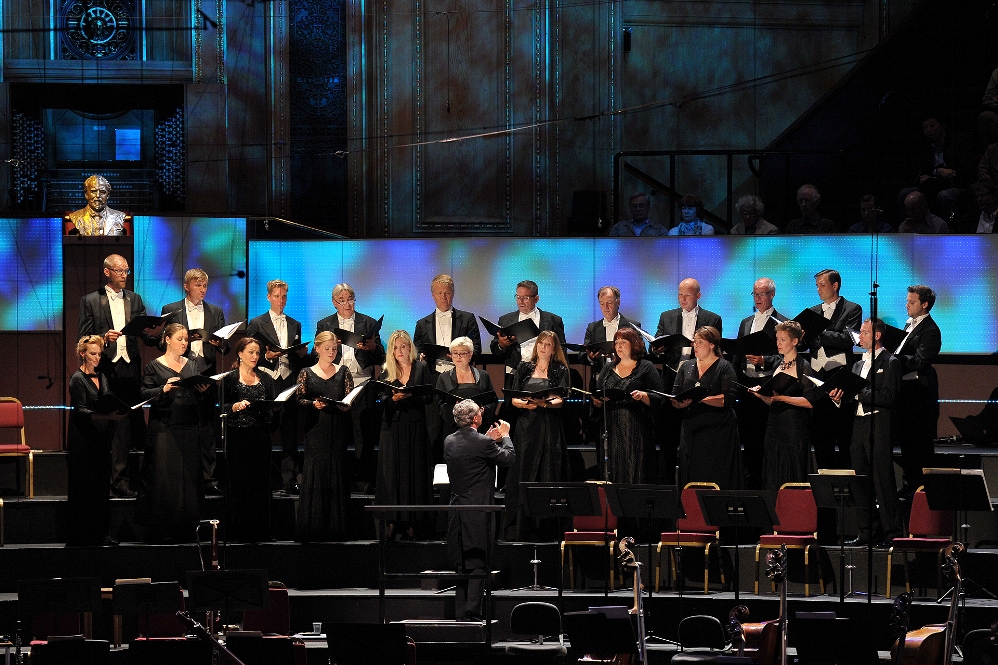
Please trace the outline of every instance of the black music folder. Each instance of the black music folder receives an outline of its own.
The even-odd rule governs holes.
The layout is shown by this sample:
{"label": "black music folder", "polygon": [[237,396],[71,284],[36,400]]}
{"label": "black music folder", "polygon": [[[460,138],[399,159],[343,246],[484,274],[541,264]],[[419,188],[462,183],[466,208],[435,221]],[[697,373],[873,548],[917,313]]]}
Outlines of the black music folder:
{"label": "black music folder", "polygon": [[614,341],[605,341],[603,342],[596,342],[588,344],[577,344],[567,343],[563,345],[566,350],[574,352],[578,352],[601,353],[606,355],[610,355],[614,353]]}
{"label": "black music folder", "polygon": [[532,319],[528,318],[506,327],[502,327],[482,317],[478,317],[490,335],[496,336],[500,333],[506,337],[514,337],[519,341],[526,341],[534,338],[538,336],[540,330]]}
{"label": "black music folder", "polygon": [[142,335],[146,329],[153,328],[157,328],[167,322],[175,314],[168,314],[164,316],[159,316],[143,315],[134,317],[120,330],[121,335],[132,336]]}
{"label": "black music folder", "polygon": [[498,395],[493,391],[487,391],[471,396],[461,396],[438,389],[437,388],[436,393],[442,402],[453,405],[465,399],[469,399],[483,407],[498,402]]}
{"label": "black music folder", "polygon": [[383,389],[388,389],[395,393],[403,393],[408,394],[413,397],[422,397],[436,393],[436,387],[430,384],[425,384],[409,386],[397,386],[390,383],[378,380],[373,381]]}
{"label": "black music folder", "polygon": [[734,339],[721,338],[720,346],[723,351],[734,355],[753,355],[764,356],[777,354],[777,348],[775,338],[761,330],[745,336]]}
{"label": "black music folder", "polygon": [[332,331],[342,344],[355,348],[360,344],[372,339],[379,333],[383,324],[384,314],[377,321],[373,329],[364,335],[338,328],[334,328]]}
{"label": "black music folder", "polygon": [[842,402],[851,400],[859,394],[863,389],[869,385],[869,377],[864,378],[859,375],[854,373],[848,368],[844,367],[832,373],[822,384],[813,377],[807,377],[813,382],[824,392],[829,393],[835,389],[841,389],[843,392]]}
{"label": "black music folder", "polygon": [[553,397],[560,397],[564,398],[568,389],[560,387],[551,387],[536,391],[523,391],[508,389],[504,389],[504,399],[518,398],[528,400],[548,400]]}
{"label": "black music folder", "polygon": [[698,383],[692,387],[675,395],[653,390],[645,390],[650,394],[660,395],[670,399],[674,399],[680,402],[690,399],[695,403],[699,402],[709,395],[707,388]]}
{"label": "black music folder", "polygon": [[804,337],[810,340],[815,338],[827,329],[831,321],[827,319],[820,313],[810,309],[805,309],[792,319],[800,324],[804,332]]}

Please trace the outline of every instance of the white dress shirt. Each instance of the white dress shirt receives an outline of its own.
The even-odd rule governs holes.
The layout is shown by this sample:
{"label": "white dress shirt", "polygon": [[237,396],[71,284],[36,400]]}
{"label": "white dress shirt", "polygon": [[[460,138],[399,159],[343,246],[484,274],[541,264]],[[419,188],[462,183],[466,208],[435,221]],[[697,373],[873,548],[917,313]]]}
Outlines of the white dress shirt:
{"label": "white dress shirt", "polygon": [[[105,289],[107,294],[112,318],[113,329],[119,331],[126,325],[125,308],[124,291],[116,292],[109,286],[105,284]],[[113,362],[123,359],[127,363],[131,362],[127,350],[127,340],[126,336],[122,335],[116,339],[116,348]]]}
{"label": "white dress shirt", "polygon": [[[681,310],[682,330],[682,335],[688,339],[692,340],[697,328],[696,323],[699,312],[699,308],[697,305],[694,309],[688,312],[685,310]],[[681,353],[681,361],[684,361],[692,357],[692,347],[683,347]]]}
{"label": "white dress shirt", "polygon": [[[819,371],[823,369],[831,370],[846,365],[846,355],[844,351],[828,355],[825,350],[823,345],[818,350],[811,368],[815,371]],[[831,320],[841,297],[835,300],[831,302],[823,302],[821,305],[823,315],[827,320]]]}
{"label": "white dress shirt", "polygon": [[[881,347],[876,349],[874,356],[868,351],[864,352],[862,359],[864,364],[861,369],[860,376],[865,379],[868,378],[869,373],[874,357],[878,357],[884,349]],[[856,415],[858,417],[875,414],[879,412],[879,408],[870,412],[865,411],[862,402],[858,406]]]}
{"label": "white dress shirt", "polygon": [[[341,363],[347,367],[353,377],[355,386],[359,385],[373,376],[373,366],[363,369],[360,367],[356,357],[356,351],[353,347],[342,344],[340,345]],[[355,332],[356,315],[347,319],[345,319],[337,314],[338,328],[351,332]]]}
{"label": "white dress shirt", "polygon": [[[911,318],[909,317],[906,321],[904,330],[907,333],[895,352],[895,355],[899,354],[911,333],[929,314],[924,314],[917,317]],[[918,380],[918,371],[913,371],[902,376],[902,380]]]}
{"label": "white dress shirt", "polygon": [[[288,334],[286,318],[286,314],[276,314],[273,310],[269,310],[270,316],[278,336],[277,343],[283,348],[288,348]],[[287,379],[291,373],[290,361],[287,354],[282,354],[278,359],[278,367],[273,378]]]}
{"label": "white dress shirt", "polygon": [[[200,329],[204,328],[204,306],[203,302],[199,303],[195,305],[185,298],[184,305],[190,330]],[[190,350],[193,357],[204,357],[203,348],[204,341],[199,340],[190,342]]]}
{"label": "white dress shirt", "polygon": [[[449,348],[450,344],[453,340],[452,332],[453,328],[453,310],[452,308],[445,312],[435,309],[435,332],[437,345]],[[454,365],[444,359],[436,361],[436,372],[441,373],[449,370]]]}
{"label": "white dress shirt", "polygon": [[[520,342],[521,359],[524,361],[530,361],[536,341],[536,336],[532,339]],[[540,327],[540,311],[535,307],[529,314],[519,313],[518,321],[522,321],[528,319],[532,319],[537,326]]]}
{"label": "white dress shirt", "polygon": [[615,333],[619,330],[620,316],[619,312],[614,319],[610,320],[605,319],[602,321],[605,332],[605,339],[608,341],[613,341]]}
{"label": "white dress shirt", "polygon": [[[749,333],[752,334],[763,330],[775,310],[774,306],[762,312],[756,311],[754,315],[752,324]],[[745,367],[745,375],[754,378],[761,378],[769,375],[771,372],[759,371],[753,363],[746,362]]]}
{"label": "white dress shirt", "polygon": [[993,232],[995,220],[998,215],[998,208],[993,213],[989,214],[983,211],[981,213],[976,233],[983,234],[989,234]]}

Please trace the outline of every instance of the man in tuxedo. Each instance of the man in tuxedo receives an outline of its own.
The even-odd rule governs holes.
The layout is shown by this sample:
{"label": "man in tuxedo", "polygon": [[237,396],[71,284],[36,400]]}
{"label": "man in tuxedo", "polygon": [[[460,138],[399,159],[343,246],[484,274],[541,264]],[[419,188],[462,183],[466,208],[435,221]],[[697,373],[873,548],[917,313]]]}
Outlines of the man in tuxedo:
{"label": "man in tuxedo", "polygon": [[[846,408],[850,411],[855,410],[855,414],[850,453],[853,468],[858,475],[872,475],[875,492],[875,498],[880,510],[872,513],[873,531],[870,530],[870,515],[867,509],[862,510],[859,521],[859,536],[846,543],[852,545],[866,545],[873,537],[886,546],[895,538],[904,535],[900,506],[897,498],[891,435],[891,416],[901,384],[901,362],[882,346],[881,339],[887,328],[881,320],[868,318],[860,327],[860,345],[866,350],[861,359],[852,366],[852,372],[868,380],[873,371],[875,393],[866,385]],[[828,395],[837,406],[842,404],[843,390],[835,389]],[[871,449],[871,429],[873,434],[873,444]]]}
{"label": "man in tuxedo", "polygon": [[[536,307],[539,297],[538,285],[530,280],[523,280],[517,284],[515,297],[517,311],[502,315],[497,322],[500,327],[506,327],[528,318],[532,319],[540,331],[549,330],[556,334],[563,346],[566,341],[563,322],[560,316]],[[505,336],[498,333],[492,340],[490,346],[492,353],[505,361],[506,369],[505,388],[511,388],[516,369],[521,361],[529,361],[532,355],[536,339],[519,340],[514,336]]]}
{"label": "man in tuxedo", "polygon": [[[630,326],[640,327],[640,322],[629,320],[619,312],[620,306],[620,291],[616,286],[608,285],[600,288],[597,294],[598,303],[603,316],[599,319],[588,324],[586,330],[584,338],[584,345],[596,344],[607,341],[612,342],[617,331]],[[591,389],[596,389],[596,380],[609,356],[603,355],[598,351],[588,351],[580,356],[583,364],[591,364],[592,370],[589,384]]]}
{"label": "man in tuxedo", "polygon": [[[469,337],[473,341],[475,355],[481,354],[481,344],[479,328],[474,313],[458,310],[452,306],[455,290],[454,280],[448,275],[441,274],[434,277],[431,283],[431,295],[436,306],[434,312],[417,321],[413,337],[413,342],[417,353],[423,353],[425,345],[436,345],[448,347],[453,339],[463,336]],[[445,362],[438,362],[434,369],[438,375],[452,366]]]}
{"label": "man in tuxedo", "polygon": [[[740,440],[744,448],[743,462],[746,476],[746,486],[750,489],[762,489],[762,460],[769,408],[763,401],[744,395],[737,401],[736,410]],[[776,325],[787,318],[775,310],[773,303],[776,291],[775,283],[771,278],[761,277],[754,282],[752,294],[755,310],[754,314],[743,319],[739,326],[737,337],[742,338],[757,332],[764,332],[775,340]],[[760,385],[770,378],[780,360],[779,356],[736,355],[731,358],[738,376],[738,383],[749,386]]]}
{"label": "man in tuxedo", "polygon": [[[146,309],[139,295],[125,288],[130,269],[127,260],[119,255],[113,254],[104,259],[103,272],[108,283],[96,292],[85,295],[81,300],[77,338],[87,335],[98,335],[104,338],[104,349],[97,370],[108,377],[111,392],[128,404],[137,404],[140,400],[140,384],[143,366],[137,335],[123,336],[119,331],[135,317],[146,315]],[[141,448],[145,438],[145,422],[142,410],[134,410],[126,417],[118,421],[112,441],[110,480],[111,494],[120,497],[133,497],[137,494],[131,490],[127,474],[128,453],[132,443]],[[160,327],[145,329],[141,337],[146,346],[156,346]]]}
{"label": "man in tuxedo", "polygon": [[[453,418],[459,429],[444,440],[444,453],[451,489],[450,505],[492,505],[494,501],[494,481],[496,477],[496,467],[510,467],[515,458],[514,446],[509,436],[510,426],[504,421],[498,421],[484,435],[477,431],[482,422],[483,409],[472,400],[462,400],[453,407]],[[472,512],[450,512],[449,516],[447,541],[448,557],[458,573],[484,575],[487,548],[490,547],[488,523],[495,518],[492,513]],[[456,581],[455,619],[477,621],[482,620],[483,577]]]}
{"label": "man in tuxedo", "polygon": [[[655,338],[679,333],[691,340],[696,330],[705,326],[711,326],[721,332],[723,319],[718,315],[698,306],[702,293],[697,279],[687,278],[680,282],[678,290],[678,308],[661,312]],[[667,407],[659,412],[656,429],[660,448],[658,476],[659,482],[674,485],[676,458],[682,418],[678,410]],[[692,347],[664,349],[660,346],[652,346],[651,352],[663,365],[663,382],[667,392],[671,392],[676,378],[675,370],[682,361],[692,357]],[[649,473],[647,477],[656,477]]]}
{"label": "man in tuxedo", "polygon": [[900,444],[903,473],[902,495],[911,495],[922,483],[922,468],[932,466],[933,441],[936,436],[939,413],[937,373],[932,365],[941,348],[941,331],[929,313],[935,302],[936,295],[932,289],[923,285],[908,286],[906,306],[908,317],[905,327],[906,336],[896,352],[902,368],[902,378],[894,424],[895,440]]}
{"label": "man in tuxedo", "polygon": [[[355,348],[341,343],[336,363],[347,365],[356,386],[380,375],[381,367],[385,360],[385,349],[380,337],[380,332],[374,332],[378,321],[355,310],[356,297],[354,289],[346,282],[333,286],[332,301],[337,312],[321,320],[316,325],[316,335],[323,331],[345,330],[364,336],[365,340]],[[360,393],[354,401],[350,410],[355,456],[358,466],[355,470],[357,480],[371,484],[375,481],[377,460],[375,452],[380,430],[380,414],[375,407],[375,392],[369,388]]]}
{"label": "man in tuxedo", "polygon": [[[855,359],[853,351],[854,342],[849,330],[858,330],[862,320],[862,307],[840,296],[841,277],[837,270],[825,269],[815,275],[816,287],[821,303],[809,308],[829,321],[827,329],[817,336],[811,335],[805,330],[805,338],[810,348],[810,363],[815,375],[821,380],[825,380],[832,372],[851,367]],[[852,438],[852,415],[837,408],[830,400],[821,399],[813,406],[810,431],[817,468],[850,468],[848,456]]]}
{"label": "man in tuxedo", "polygon": [[[228,348],[228,341],[209,336],[225,325],[224,312],[218,307],[204,301],[208,285],[208,274],[200,268],[192,268],[185,273],[183,286],[186,296],[183,300],[162,306],[161,315],[176,314],[173,320],[182,324],[190,331],[203,329],[208,336],[203,339],[190,342],[186,354],[199,373],[208,376],[218,373],[217,361],[223,357]],[[216,463],[216,432],[217,410],[214,399],[201,400],[202,420],[199,435],[203,476],[206,496],[218,496],[220,492],[214,474]],[[165,349],[165,343],[161,343],[161,350]]]}
{"label": "man in tuxedo", "polygon": [[[458,310],[452,306],[455,289],[454,281],[449,275],[439,274],[432,279],[430,288],[435,307],[434,312],[417,321],[413,337],[414,348],[421,358],[427,345],[449,346],[452,340],[465,336],[472,340],[475,355],[481,354],[481,344],[479,328],[474,313]],[[433,462],[442,461],[442,425],[439,412],[440,401],[435,397],[426,407],[428,433],[433,452]],[[453,365],[445,360],[439,360],[430,367],[433,383],[440,374],[449,370]]]}
{"label": "man in tuxedo", "polygon": [[[304,347],[292,353],[279,351],[301,344],[301,323],[284,313],[287,302],[288,284],[282,280],[276,279],[268,282],[267,290],[270,307],[267,312],[249,320],[245,335],[259,341],[264,350],[258,364],[259,368],[272,376],[275,381],[275,389],[278,394],[296,383],[298,373],[303,365]],[[279,416],[272,424],[272,434],[278,434],[283,454],[281,463],[282,491],[291,494],[298,494],[298,476],[301,470],[301,463],[298,451],[297,424],[297,406],[292,399],[279,411]]]}

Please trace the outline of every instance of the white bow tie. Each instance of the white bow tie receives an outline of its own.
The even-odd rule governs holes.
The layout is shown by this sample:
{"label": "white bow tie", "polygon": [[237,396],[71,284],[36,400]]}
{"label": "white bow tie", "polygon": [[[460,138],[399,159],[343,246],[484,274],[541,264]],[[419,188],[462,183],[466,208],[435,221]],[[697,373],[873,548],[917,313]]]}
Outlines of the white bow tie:
{"label": "white bow tie", "polygon": [[187,311],[190,312],[196,312],[194,311],[202,312],[203,310],[203,304],[198,304],[196,305],[189,305]]}
{"label": "white bow tie", "polygon": [[439,310],[436,314],[437,319],[449,319],[450,317],[450,311],[441,313]]}

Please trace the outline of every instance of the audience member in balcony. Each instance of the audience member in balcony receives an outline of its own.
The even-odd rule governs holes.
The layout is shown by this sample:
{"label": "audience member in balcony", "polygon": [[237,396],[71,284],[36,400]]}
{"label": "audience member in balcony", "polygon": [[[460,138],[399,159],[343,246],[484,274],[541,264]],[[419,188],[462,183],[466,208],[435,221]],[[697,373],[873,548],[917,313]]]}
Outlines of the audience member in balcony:
{"label": "audience member in balcony", "polygon": [[998,185],[992,180],[978,180],[973,186],[977,204],[981,213],[975,233],[983,233],[988,234],[995,233],[994,226],[996,214],[998,214]]}
{"label": "audience member in balcony", "polygon": [[764,203],[760,198],[754,195],[747,195],[740,198],[736,204],[736,209],[741,218],[741,222],[733,226],[729,232],[733,235],[767,235],[779,233],[779,228],[765,220],[762,216],[764,212]]}
{"label": "audience member in balcony", "polygon": [[862,233],[866,234],[875,233],[892,233],[896,230],[889,224],[879,218],[883,211],[881,210],[879,198],[872,194],[867,194],[860,198],[859,206],[860,216],[860,221],[853,225],[848,230],[849,233]]}
{"label": "audience member in balcony", "polygon": [[814,185],[804,184],[797,190],[796,198],[802,217],[789,221],[784,232],[788,234],[814,234],[837,233],[839,229],[834,221],[822,217],[818,211],[821,199],[820,193]]}
{"label": "audience member in balcony", "polygon": [[698,196],[691,194],[687,194],[680,200],[681,212],[681,223],[669,230],[668,235],[673,236],[691,236],[714,235],[714,230],[711,225],[703,221],[704,212],[702,200]]}
{"label": "audience member in balcony", "polygon": [[668,234],[667,228],[649,219],[650,205],[650,198],[642,192],[636,192],[629,197],[629,208],[631,219],[619,221],[610,228],[609,237],[649,237],[664,236]]}
{"label": "audience member in balcony", "polygon": [[934,213],[948,221],[956,218],[959,213],[959,199],[962,188],[968,186],[973,178],[973,161],[967,142],[947,131],[945,120],[935,113],[924,115],[922,129],[925,139],[920,150],[917,181],[914,186],[903,189],[899,192],[898,204],[904,214],[907,195],[917,190],[923,193]]}
{"label": "audience member in balcony", "polygon": [[916,190],[908,194],[904,202],[906,217],[899,227],[899,232],[904,233],[935,234],[942,234],[949,233],[950,229],[943,220],[929,211],[928,204],[925,197],[921,192]]}
{"label": "audience member in balcony", "polygon": [[998,68],[992,72],[983,97],[984,110],[978,115],[978,124],[980,140],[982,145],[989,145],[998,142]]}
{"label": "audience member in balcony", "polygon": [[998,143],[988,145],[986,150],[978,164],[977,177],[978,180],[985,180],[998,181]]}
{"label": "audience member in balcony", "polygon": [[85,335],[78,341],[77,350],[82,365],[72,376],[69,384],[72,410],[70,414],[67,445],[69,531],[66,545],[117,545],[109,533],[110,519],[110,505],[105,475],[111,463],[111,443],[115,429],[115,421],[123,417],[119,414],[103,415],[92,410],[90,404],[111,392],[107,376],[97,370],[104,348],[104,339],[97,335]]}

